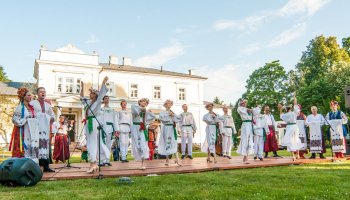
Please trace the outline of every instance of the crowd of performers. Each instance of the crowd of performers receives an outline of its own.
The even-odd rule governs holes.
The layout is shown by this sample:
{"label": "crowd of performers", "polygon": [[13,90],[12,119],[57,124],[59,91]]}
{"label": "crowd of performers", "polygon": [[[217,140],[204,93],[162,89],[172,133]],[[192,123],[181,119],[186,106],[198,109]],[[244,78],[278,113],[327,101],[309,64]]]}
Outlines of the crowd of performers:
{"label": "crowd of performers", "polygon": [[[183,112],[178,115],[172,111],[173,101],[168,99],[164,103],[164,110],[160,113],[158,118],[151,110],[147,109],[149,102],[147,98],[140,99],[137,104],[131,105],[131,111],[127,111],[127,102],[122,100],[120,104],[122,110],[116,111],[109,106],[108,89],[106,85],[109,77],[105,77],[100,90],[90,89],[89,98],[84,97],[84,82],[81,83],[81,101],[85,108],[84,130],[86,137],[86,158],[91,165],[87,173],[93,173],[98,170],[98,166],[111,166],[110,159],[112,154],[115,161],[119,160],[123,163],[128,163],[127,156],[131,139],[131,151],[135,160],[141,163],[140,169],[145,169],[144,160],[150,160],[154,158],[156,147],[159,155],[165,156],[165,165],[170,165],[169,158],[175,154],[175,165],[181,166],[178,150],[177,136],[181,134],[181,159],[193,159],[192,150],[192,141],[197,128],[193,115],[189,112],[186,104],[182,105]],[[54,172],[49,166],[50,142],[50,133],[55,133],[53,160],[64,162],[70,157],[68,132],[71,128],[62,114],[55,123],[55,115],[49,102],[45,99],[46,95],[45,88],[41,87],[37,89],[38,100],[32,100],[32,93],[25,88],[18,89],[19,104],[16,108],[13,117],[14,128],[11,139],[10,148],[13,157],[25,157],[30,158],[42,166],[45,172]],[[281,145],[287,147],[287,151],[292,152],[293,160],[305,158],[304,154],[308,152],[308,146],[311,153],[310,159],[314,159],[318,153],[321,158],[326,158],[322,155],[326,151],[322,128],[323,124],[329,126],[331,146],[336,158],[343,158],[346,148],[345,140],[347,119],[346,115],[338,109],[338,102],[331,101],[331,110],[325,117],[317,112],[317,107],[313,106],[310,115],[306,117],[301,111],[301,107],[294,97],[294,106],[278,106],[280,117],[286,124],[286,130]],[[247,100],[241,100],[237,109],[242,121],[240,140],[237,153],[243,156],[243,162],[249,164],[248,157],[253,155],[255,160],[263,160],[268,157],[269,152],[273,152],[273,157],[280,157],[277,153],[279,148],[277,140],[278,126],[268,106],[264,106],[263,111],[260,105],[253,108],[247,108]],[[208,112],[203,116],[203,120],[206,124],[206,133],[204,142],[200,151],[207,153],[207,163],[217,162],[217,155],[231,160],[231,153],[232,145],[238,136],[233,119],[226,106],[223,107],[223,115],[219,115],[213,112],[214,105],[209,103],[205,106]]]}

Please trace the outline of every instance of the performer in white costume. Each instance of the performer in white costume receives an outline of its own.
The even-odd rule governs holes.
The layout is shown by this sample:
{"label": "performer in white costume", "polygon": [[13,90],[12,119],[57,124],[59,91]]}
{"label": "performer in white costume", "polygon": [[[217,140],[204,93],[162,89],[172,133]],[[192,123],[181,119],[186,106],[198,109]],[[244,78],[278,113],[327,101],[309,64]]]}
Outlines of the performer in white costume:
{"label": "performer in white costume", "polygon": [[292,112],[292,106],[287,106],[285,107],[286,111],[284,114],[283,107],[280,103],[278,106],[278,108],[280,112],[280,118],[287,123],[286,132],[281,143],[282,145],[287,147],[287,151],[291,152],[293,157],[293,161],[295,161],[297,157],[298,159],[299,157],[299,150],[301,147],[301,142],[299,136],[299,132],[298,127],[296,123],[298,113],[300,112],[299,107],[297,103],[296,97],[294,95],[294,108]]}
{"label": "performer in white costume", "polygon": [[87,173],[95,173],[98,169],[97,163],[98,157],[98,149],[99,145],[98,143],[99,139],[98,137],[100,134],[100,151],[108,151],[107,146],[103,143],[102,134],[102,130],[98,122],[100,122],[103,127],[103,118],[100,113],[101,109],[102,100],[108,91],[106,84],[108,80],[108,77],[104,77],[100,90],[100,91],[94,89],[90,89],[89,99],[84,98],[84,84],[85,83],[81,82],[81,90],[80,97],[81,101],[85,108],[86,115],[85,126],[86,143],[88,154],[88,159],[90,163],[90,167]]}
{"label": "performer in white costume", "polygon": [[103,127],[104,132],[102,136],[103,141],[102,142],[108,147],[106,148],[101,149],[100,153],[101,158],[100,156],[101,161],[100,166],[111,166],[110,161],[111,149],[112,143],[112,139],[114,136],[117,130],[118,124],[116,121],[116,112],[113,108],[109,107],[109,96],[104,96],[103,98],[103,102],[104,106],[101,109],[101,113],[103,120],[102,120],[104,124]]}
{"label": "performer in white costume", "polygon": [[192,113],[188,112],[188,108],[187,104],[182,104],[182,108],[184,112],[180,114],[179,131],[179,132],[181,136],[181,152],[182,154],[181,159],[184,159],[186,155],[186,141],[187,143],[187,157],[191,159],[193,159],[192,154],[192,145],[194,134],[195,134],[197,129],[195,121]]}
{"label": "performer in white costume", "polygon": [[214,157],[214,163],[217,163],[216,154],[216,150],[215,146],[217,138],[218,138],[218,134],[220,134],[220,124],[221,122],[217,114],[213,112],[214,103],[209,103],[205,106],[208,111],[208,113],[203,116],[203,121],[207,124],[206,129],[206,135],[205,140],[202,146],[201,151],[207,153],[207,163],[211,163],[212,162],[210,158],[211,155],[215,156]]}
{"label": "performer in white costume", "polygon": [[323,157],[323,153],[325,153],[326,148],[325,150],[324,140],[321,127],[325,124],[325,120],[323,116],[323,115],[317,113],[318,110],[316,106],[312,106],[311,109],[312,114],[308,115],[306,119],[306,124],[309,128],[310,146],[310,151],[312,154],[310,158],[311,159],[315,159],[316,157],[316,153],[319,153],[319,155],[321,159],[325,159],[324,155]]}
{"label": "performer in white costume", "polygon": [[145,98],[143,98],[138,101],[138,105],[132,105],[131,107],[133,123],[131,130],[132,152],[132,153],[136,161],[141,161],[141,165],[140,169],[145,169],[144,164],[144,159],[150,158],[149,157],[149,150],[147,140],[148,140],[147,125],[149,123],[155,119],[155,115],[151,112],[146,109],[147,104],[148,106],[148,100]]}
{"label": "performer in white costume", "polygon": [[14,126],[11,138],[9,149],[12,153],[12,157],[19,157],[17,158],[24,157],[29,158],[38,164],[40,163],[38,159],[39,155],[39,123],[35,116],[35,112],[33,107],[29,103],[32,99],[32,95],[27,88],[19,88],[17,93],[20,101],[19,105],[15,109],[12,119]]}
{"label": "performer in white costume", "polygon": [[50,160],[49,154],[51,129],[51,125],[54,121],[55,119],[55,115],[52,109],[52,106],[47,102],[46,101],[46,91],[44,87],[39,87],[37,90],[38,100],[34,100],[29,103],[33,106],[37,118],[39,122],[39,164],[43,166],[44,168],[44,172],[53,172],[55,171],[49,168]]}
{"label": "performer in white costume", "polygon": [[117,120],[118,126],[117,131],[117,135],[119,138],[119,142],[121,157],[121,162],[123,163],[130,162],[127,160],[127,156],[129,144],[129,139],[131,131],[131,127],[133,123],[132,118],[131,112],[127,111],[127,102],[123,99],[120,104],[122,109],[121,111],[117,112]]}
{"label": "performer in white costume", "polygon": [[169,155],[175,154],[176,158],[175,162],[178,166],[182,166],[179,162],[177,139],[176,123],[180,121],[180,117],[174,113],[171,109],[173,105],[173,101],[168,99],[164,102],[163,106],[165,107],[166,111],[162,111],[159,116],[159,120],[162,122],[161,134],[159,138],[158,152],[160,155],[164,155],[166,156],[166,160],[165,165],[169,165]]}
{"label": "performer in white costume", "polygon": [[306,125],[306,117],[304,113],[302,112],[301,111],[302,108],[300,104],[298,104],[299,110],[299,112],[297,116],[297,120],[296,122],[298,127],[300,142],[301,140],[301,147],[299,150],[299,156],[301,159],[305,159],[304,153],[305,154],[309,153],[308,152],[307,144],[307,140]]}
{"label": "performer in white costume", "polygon": [[225,106],[223,108],[224,115],[220,116],[219,117],[222,127],[221,126],[222,134],[222,145],[223,157],[225,157],[229,159],[233,159],[231,157],[232,144],[234,143],[234,134],[238,134],[237,133],[234,122],[232,117],[228,112],[228,108],[229,107]]}
{"label": "performer in white costume", "polygon": [[326,118],[332,128],[329,128],[331,138],[332,150],[335,154],[336,158],[344,158],[344,153],[346,153],[346,144],[345,137],[347,134],[346,125],[348,121],[348,120],[347,116],[341,111],[337,109],[339,105],[337,101],[331,101],[330,105],[331,109],[331,113],[330,111],[326,116]]}
{"label": "performer in white costume", "polygon": [[254,160],[258,159],[257,158],[261,161],[263,161],[264,143],[264,142],[266,139],[266,135],[270,134],[268,125],[266,119],[265,115],[261,114],[261,108],[262,107],[258,106],[254,108],[253,109],[252,113],[253,111],[254,118],[253,116],[254,122],[253,126],[254,130]]}
{"label": "performer in white costume", "polygon": [[241,100],[241,101],[237,110],[242,120],[241,134],[241,138],[239,146],[237,150],[237,153],[243,156],[243,162],[247,164],[249,164],[248,160],[248,156],[254,154],[253,132],[253,126],[252,122],[253,118],[252,114],[252,110],[247,108],[247,100]]}

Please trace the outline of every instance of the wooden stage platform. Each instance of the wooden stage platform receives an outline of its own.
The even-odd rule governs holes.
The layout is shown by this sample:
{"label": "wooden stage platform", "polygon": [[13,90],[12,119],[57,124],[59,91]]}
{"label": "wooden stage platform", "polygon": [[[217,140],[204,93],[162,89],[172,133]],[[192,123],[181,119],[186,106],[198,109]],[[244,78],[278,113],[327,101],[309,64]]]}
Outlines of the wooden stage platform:
{"label": "wooden stage platform", "polygon": [[[190,173],[211,171],[235,169],[256,168],[263,167],[286,166],[293,164],[295,165],[324,162],[330,162],[331,158],[323,159],[301,159],[293,162],[290,157],[284,158],[268,158],[263,161],[255,160],[250,160],[250,164],[244,164],[242,161],[242,157],[232,157],[232,159],[222,158],[218,158],[218,163],[207,163],[206,158],[203,157],[199,158],[194,158],[193,160],[187,159],[182,160],[179,162],[183,165],[180,167],[174,164],[174,160],[172,159],[169,166],[164,166],[165,160],[159,160],[145,161],[146,170],[139,169],[141,162],[131,161],[129,163],[113,162],[111,167],[101,167],[101,173],[104,178],[111,177],[136,176],[157,175],[167,174]],[[91,174],[86,174],[90,163],[73,163],[72,166],[81,167],[80,169],[73,168],[67,169],[56,169],[56,172],[52,173],[44,173],[43,180],[63,180],[72,179],[95,178],[99,173]],[[63,164],[52,164],[50,168],[55,168],[63,166]]]}

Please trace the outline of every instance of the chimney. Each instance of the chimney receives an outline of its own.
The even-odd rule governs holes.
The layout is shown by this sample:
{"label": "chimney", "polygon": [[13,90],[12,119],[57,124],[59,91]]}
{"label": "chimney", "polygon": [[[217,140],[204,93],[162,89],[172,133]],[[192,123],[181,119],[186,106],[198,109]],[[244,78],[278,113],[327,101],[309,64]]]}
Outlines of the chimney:
{"label": "chimney", "polygon": [[160,72],[164,71],[163,70],[163,66],[161,66]]}
{"label": "chimney", "polygon": [[188,72],[191,77],[192,74],[192,70],[190,69],[189,68]]}
{"label": "chimney", "polygon": [[123,57],[123,66],[131,66],[131,59],[126,57]]}
{"label": "chimney", "polygon": [[111,55],[109,57],[109,65],[115,64],[113,65],[118,65],[118,57]]}

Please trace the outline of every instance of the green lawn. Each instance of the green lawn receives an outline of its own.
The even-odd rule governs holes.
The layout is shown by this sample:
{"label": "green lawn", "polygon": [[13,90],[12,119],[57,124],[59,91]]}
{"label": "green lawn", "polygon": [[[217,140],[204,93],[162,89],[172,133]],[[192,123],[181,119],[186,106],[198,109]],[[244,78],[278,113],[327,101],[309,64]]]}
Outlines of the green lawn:
{"label": "green lawn", "polygon": [[22,187],[12,188],[0,186],[0,199],[72,199],[76,200],[81,199],[245,199],[335,199],[349,199],[350,193],[350,183],[349,179],[350,171],[350,161],[336,163],[327,163],[293,166],[248,169],[220,171],[201,173],[169,175],[146,177],[133,177],[134,183],[127,185],[117,185],[115,177],[101,180],[90,179],[62,181],[44,181],[37,184],[36,186],[27,188]]}

